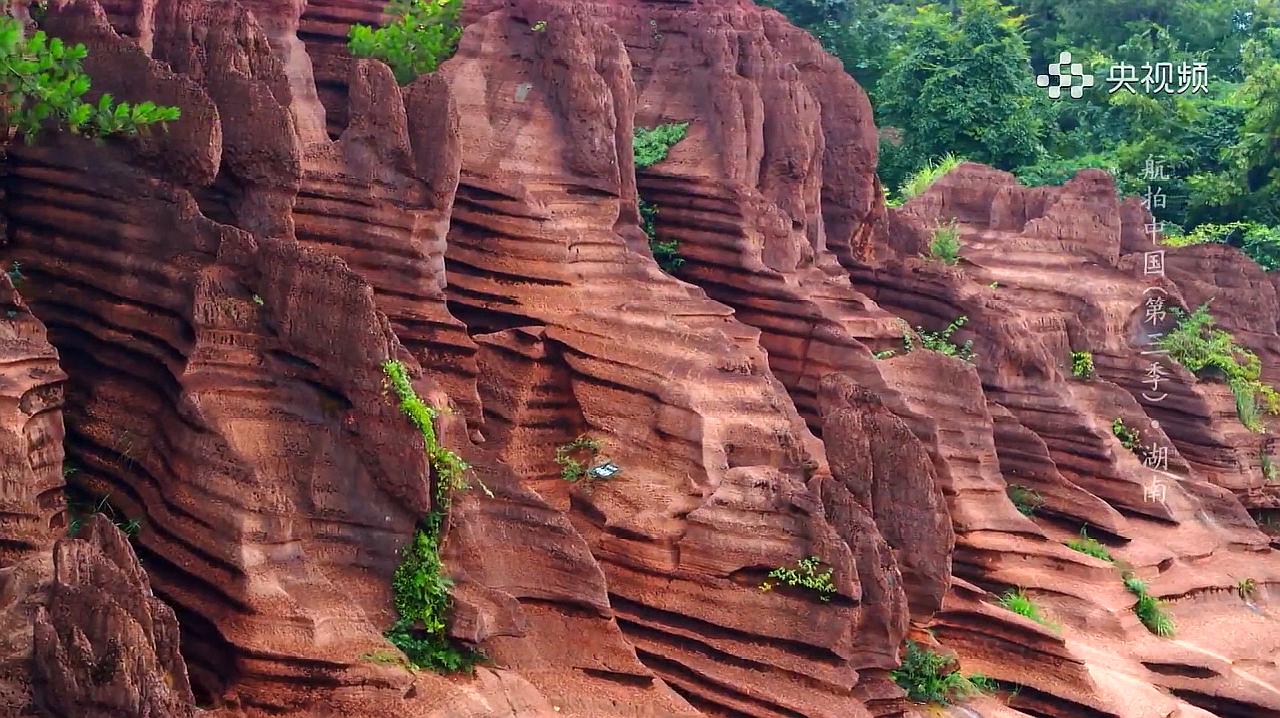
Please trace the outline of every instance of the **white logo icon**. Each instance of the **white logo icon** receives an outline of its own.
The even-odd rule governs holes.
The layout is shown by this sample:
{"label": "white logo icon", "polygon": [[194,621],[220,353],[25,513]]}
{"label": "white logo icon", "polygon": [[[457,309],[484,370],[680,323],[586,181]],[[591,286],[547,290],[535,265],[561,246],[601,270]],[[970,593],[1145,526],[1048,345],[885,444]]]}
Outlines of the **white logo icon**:
{"label": "white logo icon", "polygon": [[[1068,88],[1071,98],[1081,98],[1085,88],[1094,86],[1095,80],[1093,75],[1085,73],[1082,63],[1072,63],[1070,52],[1061,52],[1059,62],[1050,64],[1048,68],[1048,74],[1038,75],[1035,83],[1040,87],[1048,88],[1048,96],[1053,99],[1059,99],[1062,95],[1062,88]],[[1081,79],[1078,84],[1074,82],[1075,78]]]}

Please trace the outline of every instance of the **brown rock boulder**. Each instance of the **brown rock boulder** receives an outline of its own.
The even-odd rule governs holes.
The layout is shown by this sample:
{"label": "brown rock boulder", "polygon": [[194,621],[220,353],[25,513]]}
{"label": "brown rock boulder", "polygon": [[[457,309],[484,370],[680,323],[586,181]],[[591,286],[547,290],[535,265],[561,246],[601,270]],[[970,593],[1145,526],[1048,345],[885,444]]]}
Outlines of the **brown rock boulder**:
{"label": "brown rock boulder", "polygon": [[193,715],[193,699],[184,661],[179,653],[179,628],[173,611],[152,594],[150,583],[125,535],[101,514],[88,516],[77,538],[60,539],[54,550],[53,567],[47,605],[36,610],[34,634],[34,679],[37,701],[51,714],[60,718],[179,718]]}

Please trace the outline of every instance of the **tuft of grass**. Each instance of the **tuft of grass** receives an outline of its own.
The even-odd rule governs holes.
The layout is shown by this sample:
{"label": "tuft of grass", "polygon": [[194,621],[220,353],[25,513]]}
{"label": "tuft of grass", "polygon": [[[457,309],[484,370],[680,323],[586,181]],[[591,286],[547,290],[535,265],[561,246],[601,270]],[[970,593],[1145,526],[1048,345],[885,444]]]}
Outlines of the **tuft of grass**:
{"label": "tuft of grass", "polygon": [[421,669],[411,663],[406,655],[398,650],[382,649],[367,652],[360,656],[360,660],[383,665],[393,665],[401,667],[411,672],[416,672]]}
{"label": "tuft of grass", "polygon": [[1113,558],[1106,547],[1095,539],[1087,535],[1087,528],[1082,528],[1080,532],[1080,537],[1066,542],[1065,545],[1069,548],[1076,551],[1108,562],[1115,562]]}
{"label": "tuft of grass", "polygon": [[1092,353],[1088,351],[1076,351],[1072,353],[1072,373],[1074,377],[1087,379],[1095,375],[1095,370]]}
{"label": "tuft of grass", "polygon": [[907,641],[907,649],[901,665],[890,674],[896,683],[906,691],[909,700],[919,703],[933,703],[945,705],[996,689],[994,682],[981,675],[968,676],[951,669],[953,661],[946,657],[921,646],[913,641]]}
{"label": "tuft of grass", "polygon": [[1251,431],[1258,433],[1265,433],[1265,427],[1260,418],[1257,403],[1257,392],[1248,382],[1232,380],[1229,385],[1234,397],[1238,418],[1245,427]]}
{"label": "tuft of grass", "polygon": [[111,503],[107,494],[97,498],[69,486],[64,488],[66,495],[67,527],[67,536],[73,538],[77,536],[88,516],[95,513],[104,515],[122,532],[131,540],[139,534],[142,526],[140,520],[128,518]]}
{"label": "tuft of grass", "polygon": [[1256,593],[1257,588],[1256,581],[1252,578],[1246,578],[1237,582],[1236,588],[1237,592],[1241,599],[1247,602],[1251,601]]}
{"label": "tuft of grass", "polygon": [[1152,633],[1162,637],[1170,637],[1174,635],[1176,627],[1172,619],[1164,609],[1164,603],[1148,594],[1145,582],[1131,574],[1126,574],[1123,578],[1126,589],[1137,597],[1137,601],[1133,608],[1135,613],[1146,628]]}
{"label": "tuft of grass", "polygon": [[1006,493],[1019,512],[1031,518],[1044,503],[1044,499],[1037,491],[1018,484],[1012,484],[1006,487]]}
{"label": "tuft of grass", "polygon": [[934,229],[929,247],[931,257],[949,266],[954,265],[958,262],[961,245],[958,226],[954,222],[948,225],[939,226]]}
{"label": "tuft of grass", "polygon": [[818,570],[821,562],[818,557],[813,556],[798,560],[795,568],[779,567],[770,572],[767,580],[760,585],[761,591],[770,591],[779,583],[794,587],[806,588],[818,593],[821,601],[827,602],[837,590],[833,582],[833,568],[828,568],[824,571]]}
{"label": "tuft of grass", "polygon": [[948,154],[926,165],[908,178],[899,189],[900,202],[904,202],[925,192],[932,184],[955,168],[965,160],[949,153]]}
{"label": "tuft of grass", "polygon": [[1007,590],[999,599],[999,604],[1007,610],[1032,620],[1041,625],[1056,631],[1061,630],[1059,625],[1047,619],[1041,611],[1039,607],[1021,588]]}
{"label": "tuft of grass", "polygon": [[887,359],[892,357],[896,354],[896,350],[890,349],[879,351],[873,354],[873,358],[877,360],[882,360]]}
{"label": "tuft of grass", "polygon": [[436,478],[431,509],[419,524],[410,543],[401,550],[401,560],[392,577],[393,602],[399,617],[384,634],[391,643],[403,652],[412,665],[442,672],[455,672],[468,670],[484,657],[474,650],[454,645],[447,632],[452,605],[450,591],[454,583],[446,573],[440,554],[440,548],[453,491],[470,488],[464,474],[470,467],[460,456],[439,444],[434,426],[437,411],[418,397],[409,379],[406,367],[400,361],[388,360],[382,365],[389,389],[395,394],[400,410],[422,434],[425,450]]}

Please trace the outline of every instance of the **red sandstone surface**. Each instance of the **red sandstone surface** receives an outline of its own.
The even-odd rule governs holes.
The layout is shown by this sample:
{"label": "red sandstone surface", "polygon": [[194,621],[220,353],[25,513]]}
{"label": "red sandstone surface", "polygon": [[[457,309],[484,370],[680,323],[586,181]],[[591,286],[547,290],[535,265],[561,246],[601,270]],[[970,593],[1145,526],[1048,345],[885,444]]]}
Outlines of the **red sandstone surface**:
{"label": "red sandstone surface", "polygon": [[[380,19],[380,0],[54,0],[46,24],[51,33],[88,45],[95,89],[183,108],[167,132],[99,143],[53,133],[34,146],[10,145],[0,181],[4,260],[20,262],[25,279],[0,288],[0,715],[127,718],[293,716],[838,718],[925,715],[890,678],[909,636],[956,658],[961,667],[1022,688],[948,709],[953,716],[1280,717],[1280,541],[1274,529],[1280,494],[1258,465],[1266,437],[1241,425],[1227,385],[1174,368],[1166,402],[1145,401],[1141,302],[1154,285],[1183,307],[1205,302],[1280,381],[1279,283],[1229,246],[1170,249],[1164,280],[1143,275],[1146,215],[1099,171],[1084,171],[1062,188],[1024,188],[1009,174],[967,163],[901,208],[886,208],[875,175],[876,133],[867,96],[809,36],[744,0],[470,0],[458,54],[406,88],[380,62],[351,59],[344,42],[350,24]],[[452,635],[489,656],[473,675],[441,676],[368,659],[394,618],[389,578],[433,494],[421,437],[385,394],[381,364],[402,360],[422,397],[441,409],[441,440],[473,465],[473,488],[455,497],[442,556],[455,585]],[[554,450],[584,432],[601,440],[623,474],[592,488],[561,480]],[[63,484],[101,496],[143,526],[131,540],[99,516],[68,538]],[[976,362],[901,349],[905,326],[939,329],[963,314]],[[1116,417],[1170,448],[1165,501],[1143,495],[1152,473],[1110,430]],[[768,572],[812,555],[832,569],[834,596],[759,587]],[[637,172],[631,157],[634,127],[688,121],[689,133],[664,162]],[[1135,617],[1120,567],[1142,578],[1178,624],[1175,637],[1155,637]],[[658,229],[687,260],[675,278],[658,270],[639,225],[638,195],[661,206]],[[957,266],[922,259],[932,228],[954,220],[964,243]],[[998,595],[1022,587],[1059,625],[1048,628],[999,607]],[[1112,564],[1064,547],[1085,524],[1117,560]],[[1043,510],[1024,517],[1005,494],[1010,484],[1038,491]],[[1096,377],[1072,377],[1070,352],[1093,351]]]}

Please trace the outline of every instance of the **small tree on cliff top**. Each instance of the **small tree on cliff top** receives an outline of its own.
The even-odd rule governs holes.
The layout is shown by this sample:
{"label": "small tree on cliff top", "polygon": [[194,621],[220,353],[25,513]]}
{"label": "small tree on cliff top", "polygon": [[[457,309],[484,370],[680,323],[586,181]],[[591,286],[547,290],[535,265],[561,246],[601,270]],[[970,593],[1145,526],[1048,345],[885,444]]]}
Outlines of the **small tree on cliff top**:
{"label": "small tree on cliff top", "polygon": [[385,13],[396,18],[392,23],[377,29],[358,24],[352,26],[349,37],[349,49],[355,57],[378,59],[389,65],[400,85],[407,85],[423,74],[434,71],[441,62],[453,54],[462,35],[458,18],[461,8],[461,0],[392,0],[385,9]]}
{"label": "small tree on cliff top", "polygon": [[148,126],[179,119],[179,108],[159,106],[151,102],[131,103],[116,103],[110,94],[104,94],[93,104],[82,99],[91,87],[91,80],[83,71],[81,62],[88,54],[83,44],[67,45],[57,38],[50,38],[40,29],[27,38],[23,22],[6,14],[0,14],[0,145],[16,132],[30,144],[48,123],[75,133],[96,137],[122,133],[133,134]]}

